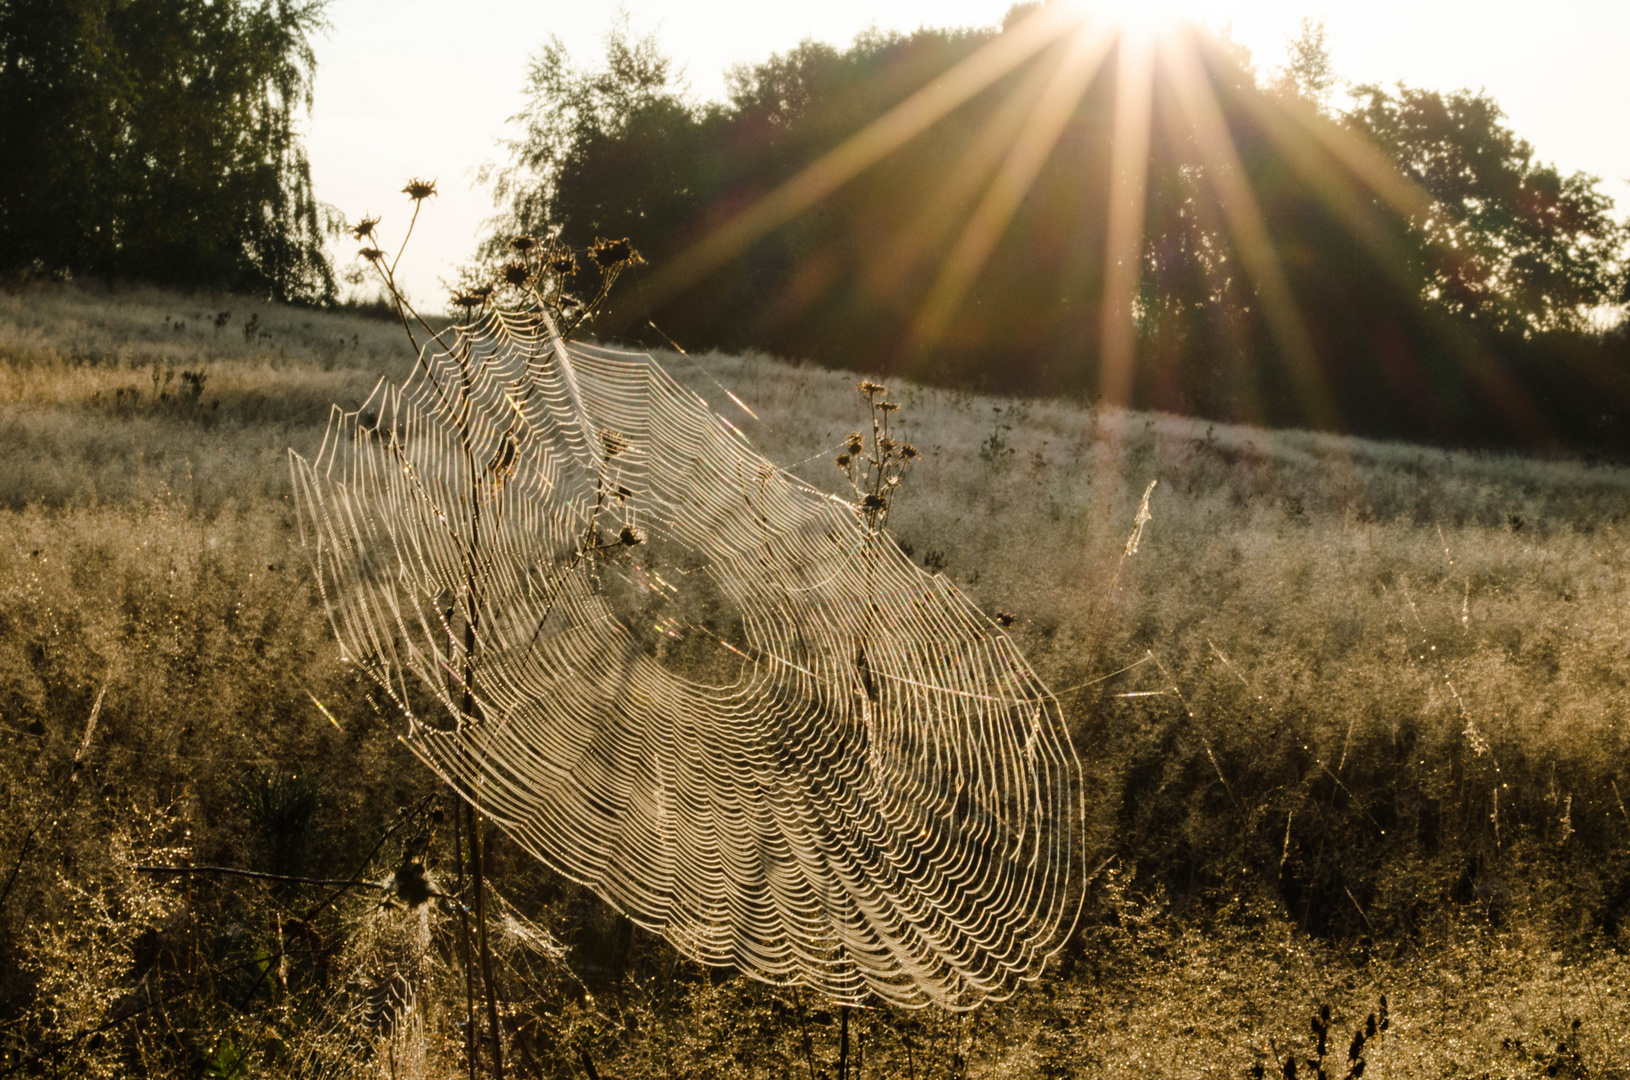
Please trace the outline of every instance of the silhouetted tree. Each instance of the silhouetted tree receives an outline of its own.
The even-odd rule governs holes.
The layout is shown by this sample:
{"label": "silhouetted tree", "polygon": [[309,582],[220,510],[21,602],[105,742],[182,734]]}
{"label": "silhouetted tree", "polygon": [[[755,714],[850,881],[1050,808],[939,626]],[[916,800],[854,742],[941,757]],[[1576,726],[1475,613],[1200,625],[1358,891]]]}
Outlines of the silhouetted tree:
{"label": "silhouetted tree", "polygon": [[[1278,86],[1261,87],[1244,51],[1226,39],[1190,31],[1185,48],[1197,64],[1175,68],[1185,49],[1163,50],[1152,85],[1132,402],[1215,418],[1467,442],[1554,441],[1581,427],[1576,400],[1616,400],[1630,392],[1588,321],[1590,309],[1623,302],[1625,232],[1595,180],[1538,166],[1486,97],[1361,89],[1357,107],[1333,116],[1328,103],[1335,79],[1319,24],[1303,23]],[[1071,46],[1066,38],[1041,51],[677,295],[648,296],[637,283],[603,314],[600,332],[639,338],[651,320],[688,346],[759,349],[840,365],[1021,393],[1095,394],[1098,388],[1119,50],[1085,79],[1045,158],[998,221],[989,203]],[[693,104],[652,43],[613,36],[604,67],[579,71],[554,44],[535,61],[512,164],[498,179],[507,210],[487,248],[496,254],[514,233],[555,230],[574,247],[626,234],[655,267],[684,266],[699,241],[812,166],[834,147],[1019,24],[1020,11],[999,28],[862,35],[845,49],[812,42],[734,71],[725,103]],[[1411,205],[1381,196],[1372,175],[1352,166],[1355,135],[1387,155],[1426,195]],[[972,220],[993,234],[968,241]]]}
{"label": "silhouetted tree", "polygon": [[296,110],[310,107],[314,61],[308,34],[321,27],[326,0],[0,0],[0,160],[0,271],[138,278],[168,284],[222,286],[281,299],[321,300],[333,296],[332,272],[322,250],[325,221],[312,192],[308,162],[295,129]]}
{"label": "silhouetted tree", "polygon": [[1543,331],[1584,329],[1592,308],[1620,301],[1623,292],[1625,246],[1630,230],[1611,216],[1612,203],[1595,178],[1581,172],[1564,176],[1553,166],[1535,163],[1532,147],[1503,124],[1503,113],[1488,95],[1464,91],[1446,94],[1399,85],[1393,92],[1372,84],[1356,88],[1357,105],[1342,116],[1346,125],[1383,149],[1406,175],[1432,197],[1431,207],[1412,225],[1422,247],[1428,278],[1426,297],[1454,314],[1521,336]]}

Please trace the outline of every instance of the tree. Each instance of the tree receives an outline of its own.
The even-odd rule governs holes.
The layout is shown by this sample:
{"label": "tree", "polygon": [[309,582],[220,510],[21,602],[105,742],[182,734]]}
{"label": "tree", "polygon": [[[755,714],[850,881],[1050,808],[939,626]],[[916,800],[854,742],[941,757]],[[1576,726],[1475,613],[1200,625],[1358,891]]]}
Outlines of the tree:
{"label": "tree", "polygon": [[[1120,55],[1113,52],[1086,82],[1018,198],[1003,192],[1043,94],[1063,69],[1069,41],[1053,43],[811,204],[747,236],[727,263],[685,280],[687,259],[796,177],[819,177],[832,149],[1020,24],[1005,28],[862,35],[845,49],[811,42],[733,72],[726,103],[691,103],[652,44],[613,37],[602,69],[571,69],[557,44],[540,53],[513,165],[499,177],[507,207],[487,248],[495,256],[515,234],[553,231],[575,248],[602,236],[628,236],[654,267],[678,267],[659,289],[630,288],[605,314],[596,332],[640,338],[653,322],[689,347],[755,348],[830,364],[1017,393],[1091,394],[1098,390]],[[1160,59],[1151,85],[1131,395],[1134,404],[1234,421],[1335,427],[1372,434],[1483,442],[1513,437],[1513,400],[1541,398],[1561,431],[1578,372],[1611,366],[1592,358],[1587,310],[1623,297],[1625,232],[1595,180],[1538,166],[1485,98],[1360,90],[1360,106],[1333,117],[1326,102],[1335,82],[1321,25],[1304,22],[1281,85],[1263,87],[1237,44],[1199,30]],[[1354,166],[1352,133],[1371,140],[1434,199],[1430,213],[1378,193],[1378,154]]]}
{"label": "tree", "polygon": [[664,153],[662,166],[643,153],[692,127],[694,118],[668,60],[658,50],[653,37],[630,39],[626,23],[609,34],[604,66],[594,71],[574,67],[561,40],[553,38],[529,61],[524,110],[510,119],[521,127],[521,134],[506,144],[512,159],[507,167],[482,173],[504,210],[486,248],[490,252],[502,251],[511,236],[538,234],[565,227],[572,231],[629,232],[626,223],[610,220],[619,216],[645,217],[661,177],[677,177],[679,164]]}
{"label": "tree", "polygon": [[1432,199],[1430,209],[1413,222],[1423,264],[1426,299],[1455,315],[1520,337],[1551,330],[1586,331],[1593,308],[1623,302],[1626,245],[1630,230],[1611,216],[1613,204],[1594,177],[1580,172],[1564,176],[1553,166],[1535,162],[1532,147],[1506,127],[1502,111],[1487,94],[1464,91],[1446,94],[1399,85],[1394,92],[1372,84],[1354,88],[1358,103],[1341,117],[1347,127],[1373,141]]}
{"label": "tree", "polygon": [[1296,34],[1287,39],[1287,57],[1274,86],[1280,93],[1301,98],[1322,112],[1328,110],[1337,79],[1328,49],[1326,28],[1323,22],[1302,17]]}
{"label": "tree", "polygon": [[168,284],[234,288],[281,300],[321,300],[333,296],[333,276],[322,247],[327,223],[313,195],[307,158],[295,129],[296,112],[310,107],[314,61],[308,35],[321,27],[326,0],[0,0],[0,156],[13,166],[0,175],[0,271],[138,278]]}

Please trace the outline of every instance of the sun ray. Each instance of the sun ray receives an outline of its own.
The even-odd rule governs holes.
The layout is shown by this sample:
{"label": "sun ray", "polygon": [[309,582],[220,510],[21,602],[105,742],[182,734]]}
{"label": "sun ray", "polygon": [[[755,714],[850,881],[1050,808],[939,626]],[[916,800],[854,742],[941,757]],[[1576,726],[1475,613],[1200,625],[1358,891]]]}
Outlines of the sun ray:
{"label": "sun ray", "polygon": [[1122,32],[1118,58],[1102,308],[1102,326],[1099,385],[1101,401],[1110,405],[1129,406],[1132,396],[1135,331],[1133,305],[1140,274],[1147,195],[1153,73],[1156,39],[1150,34]]}
{"label": "sun ray", "polygon": [[1100,26],[1080,25],[1026,123],[942,268],[912,327],[909,349],[925,349],[936,342],[961,303],[1058,140],[1090,82],[1097,73],[1113,42],[1113,35]]}
{"label": "sun ray", "polygon": [[[1414,288],[1414,280],[1408,277],[1407,257],[1358,184],[1379,195],[1385,203],[1407,216],[1416,216],[1429,205],[1429,196],[1389,164],[1374,178],[1351,167],[1352,154],[1338,155],[1332,147],[1358,141],[1320,115],[1256,95],[1246,95],[1244,104],[1294,170],[1338,217],[1350,235],[1400,284]],[[1371,148],[1359,147],[1360,155],[1367,157]]]}
{"label": "sun ray", "polygon": [[1045,5],[814,162],[767,195],[708,234],[653,275],[645,286],[652,304],[660,304],[734,258],[773,229],[796,216],[899,147],[1069,31],[1082,25],[1084,16],[1061,5]]}
{"label": "sun ray", "polygon": [[1226,120],[1187,33],[1171,36],[1166,47],[1164,69],[1201,155],[1207,179],[1213,185],[1238,256],[1258,292],[1269,331],[1285,360],[1310,424],[1321,427],[1333,425],[1338,414],[1321,371],[1314,342],[1298,310],[1293,293],[1268,232],[1260,206],[1244,174],[1243,166],[1226,125]]}
{"label": "sun ray", "polygon": [[1024,117],[1034,108],[1051,74],[1045,66],[1037,64],[1028,71],[1024,79],[991,115],[955,168],[946,172],[944,182],[905,228],[897,232],[876,258],[861,269],[866,291],[879,296],[899,286],[955,224],[957,210],[987,182],[1019,135]]}

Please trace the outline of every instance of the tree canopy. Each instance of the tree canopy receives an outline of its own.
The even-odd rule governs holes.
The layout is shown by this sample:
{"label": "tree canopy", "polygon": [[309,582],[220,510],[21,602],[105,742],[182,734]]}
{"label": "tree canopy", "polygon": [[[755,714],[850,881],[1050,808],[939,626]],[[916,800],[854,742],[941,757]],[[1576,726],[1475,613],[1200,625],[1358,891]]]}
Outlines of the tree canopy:
{"label": "tree canopy", "polygon": [[[1600,427],[1602,393],[1623,394],[1625,364],[1593,322],[1626,302],[1626,232],[1597,181],[1540,164],[1486,95],[1359,87],[1345,112],[1330,108],[1335,78],[1317,24],[1303,25],[1285,73],[1263,85],[1237,46],[1194,30],[1157,62],[1149,84],[1141,252],[1137,260],[1132,403],[1219,418],[1459,440],[1548,439],[1587,420]],[[1022,393],[1099,394],[1115,148],[1117,93],[1128,52],[1116,46],[1086,80],[1021,191],[1009,193],[1041,103],[1067,73],[1068,39],[1043,48],[886,155],[678,291],[626,290],[601,323],[602,332],[636,337],[652,323],[689,346],[754,347],[831,364]],[[537,54],[511,162],[496,184],[505,208],[488,247],[496,252],[509,235],[554,230],[575,246],[602,236],[629,236],[658,273],[696,258],[697,245],[793,180],[819,182],[824,154],[984,48],[1022,31],[1019,10],[1000,28],[863,34],[845,49],[812,42],[733,72],[726,102],[692,102],[652,43],[614,36],[603,67],[575,69],[557,43]]]}
{"label": "tree canopy", "polygon": [[281,300],[322,300],[333,295],[333,274],[322,249],[325,218],[313,195],[308,163],[294,124],[299,109],[310,107],[314,60],[308,36],[321,27],[326,0],[0,0],[0,156],[9,166],[0,176],[0,272],[137,278],[163,284],[233,288]]}

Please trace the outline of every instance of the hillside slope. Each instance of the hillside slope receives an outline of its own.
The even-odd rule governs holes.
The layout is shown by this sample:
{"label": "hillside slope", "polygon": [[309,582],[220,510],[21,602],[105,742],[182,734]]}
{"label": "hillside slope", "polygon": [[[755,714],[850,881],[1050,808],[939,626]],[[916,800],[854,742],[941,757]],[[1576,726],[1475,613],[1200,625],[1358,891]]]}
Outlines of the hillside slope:
{"label": "hillside slope", "polygon": [[[1559,1015],[1584,1022],[1565,1039],[1595,1077],[1630,1059],[1625,950],[1630,947],[1630,674],[1628,469],[1467,454],[901,386],[893,388],[907,436],[922,449],[892,518],[902,548],[962,586],[986,611],[1014,614],[1012,632],[1064,703],[1090,783],[1093,883],[1085,919],[1055,980],[986,1016],[983,1039],[935,1021],[923,1038],[965,1039],[969,1062],[1019,1075],[1088,1067],[1238,1075],[1275,1037],[1299,1039],[1320,997],[1360,1016],[1385,989],[1401,1019],[1389,1076],[1528,1068]],[[90,883],[123,880],[108,835],[168,844],[200,862],[296,864],[317,876],[347,873],[395,811],[436,788],[332,644],[294,526],[285,450],[314,451],[333,403],[357,405],[381,375],[401,376],[410,362],[398,325],[230,299],[58,288],[0,295],[0,797],[0,853],[20,868],[3,912],[5,1011],[38,1017],[43,986],[78,985],[54,966],[82,946],[44,940],[30,912],[72,912]],[[819,488],[841,491],[833,457],[863,411],[850,376],[761,357],[663,355],[664,364],[774,460]],[[573,965],[598,969],[609,916],[504,850],[499,884],[575,946]],[[661,1006],[724,1039],[732,1010],[776,1009],[774,991],[689,977],[687,996]],[[284,772],[308,778],[319,804],[292,842],[244,793]],[[672,1051],[651,1032],[603,1046],[621,1074]],[[100,1004],[60,991],[55,1024],[89,1023]],[[258,933],[273,924],[222,899],[214,912]],[[633,951],[656,970],[672,956],[646,940]],[[1148,486],[1149,523],[1128,542]],[[108,978],[130,978],[114,943]],[[1483,1000],[1497,982],[1510,1000]]]}

